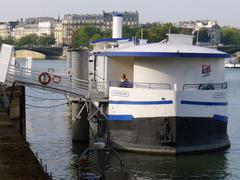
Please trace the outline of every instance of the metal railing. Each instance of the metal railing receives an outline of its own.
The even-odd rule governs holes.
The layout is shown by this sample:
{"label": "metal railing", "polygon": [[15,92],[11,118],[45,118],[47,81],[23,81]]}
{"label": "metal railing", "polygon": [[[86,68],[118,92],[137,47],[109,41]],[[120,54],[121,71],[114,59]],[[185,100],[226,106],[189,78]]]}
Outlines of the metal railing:
{"label": "metal railing", "polygon": [[183,90],[214,90],[227,89],[227,82],[223,82],[225,83],[210,83],[194,84],[184,84],[183,86]]}
{"label": "metal railing", "polygon": [[89,82],[84,80],[73,78],[68,75],[46,72],[44,72],[50,76],[45,79],[49,78],[50,79],[48,83],[43,85],[40,81],[40,76],[43,72],[34,70],[23,67],[16,66],[10,65],[9,68],[6,80],[9,83],[20,82],[18,83],[26,84],[34,86],[34,85],[39,87],[51,89],[55,91],[57,91],[71,95],[82,96],[87,97],[89,93]]}
{"label": "metal railing", "polygon": [[169,84],[165,83],[146,83],[136,82],[132,82],[124,81],[126,82],[114,81],[110,81],[109,84],[110,87],[120,87],[131,88],[135,88],[152,89],[164,89],[171,90],[172,88],[173,87]]}
{"label": "metal railing", "polygon": [[103,99],[108,97],[108,93],[109,87],[107,82],[101,82],[91,81],[90,84],[90,97],[94,99]]}

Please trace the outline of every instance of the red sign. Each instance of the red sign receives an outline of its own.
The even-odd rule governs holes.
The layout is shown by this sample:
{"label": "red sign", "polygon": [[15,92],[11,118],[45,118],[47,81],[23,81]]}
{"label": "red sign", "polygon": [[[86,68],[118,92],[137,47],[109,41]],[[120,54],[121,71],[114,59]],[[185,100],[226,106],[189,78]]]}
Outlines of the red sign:
{"label": "red sign", "polygon": [[211,64],[207,65],[203,64],[202,67],[202,76],[205,77],[210,76],[212,71],[211,68]]}

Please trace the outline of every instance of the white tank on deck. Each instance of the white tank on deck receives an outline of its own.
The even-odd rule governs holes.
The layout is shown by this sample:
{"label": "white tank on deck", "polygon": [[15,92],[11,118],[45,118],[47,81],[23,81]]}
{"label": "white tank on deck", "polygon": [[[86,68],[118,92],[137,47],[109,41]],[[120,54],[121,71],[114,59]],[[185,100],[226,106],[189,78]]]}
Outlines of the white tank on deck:
{"label": "white tank on deck", "polygon": [[122,20],[123,22],[122,14],[118,13],[114,13],[113,16],[113,25],[112,34],[112,38],[122,38]]}
{"label": "white tank on deck", "polygon": [[67,50],[66,61],[67,73],[69,73],[70,75],[71,71],[72,65],[71,55],[71,51],[69,50]]}
{"label": "white tank on deck", "polygon": [[88,49],[80,48],[81,49],[77,49],[71,50],[71,58],[72,64],[71,62],[72,68],[72,77],[88,81],[88,74],[89,76],[88,67],[88,53],[89,53]]}

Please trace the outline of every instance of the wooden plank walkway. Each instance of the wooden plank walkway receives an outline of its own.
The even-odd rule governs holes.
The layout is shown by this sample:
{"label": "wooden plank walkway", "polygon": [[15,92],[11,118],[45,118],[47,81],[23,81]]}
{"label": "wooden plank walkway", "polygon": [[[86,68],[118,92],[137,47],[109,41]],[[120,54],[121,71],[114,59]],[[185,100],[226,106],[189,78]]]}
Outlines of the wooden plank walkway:
{"label": "wooden plank walkway", "polygon": [[0,180],[17,180],[15,179],[22,180],[44,180],[48,179],[47,173],[46,175],[41,166],[34,154],[29,147],[22,137],[17,129],[13,124],[13,123],[5,113],[0,112]]}

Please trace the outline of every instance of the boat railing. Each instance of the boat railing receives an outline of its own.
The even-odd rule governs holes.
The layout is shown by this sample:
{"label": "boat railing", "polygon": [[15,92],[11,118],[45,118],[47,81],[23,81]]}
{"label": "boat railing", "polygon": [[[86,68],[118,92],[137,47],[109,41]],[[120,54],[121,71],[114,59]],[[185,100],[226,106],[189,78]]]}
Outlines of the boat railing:
{"label": "boat railing", "polygon": [[109,84],[110,87],[118,87],[131,88],[135,88],[152,89],[162,89],[171,90],[172,88],[173,87],[169,84],[165,83],[148,83],[136,82],[122,81],[124,82],[118,81],[110,81]]}
{"label": "boat railing", "polygon": [[223,82],[225,83],[210,83],[194,84],[184,84],[183,86],[183,90],[214,90],[227,89],[227,82]]}
{"label": "boat railing", "polygon": [[103,82],[91,81],[90,84],[90,94],[91,98],[100,99],[104,99],[104,98],[108,97],[108,91],[109,87],[107,82]]}

